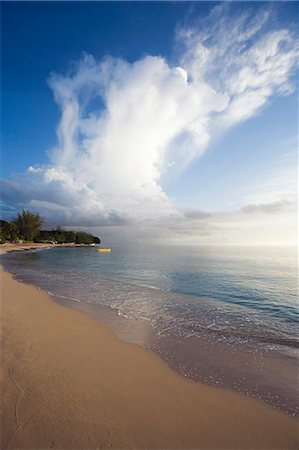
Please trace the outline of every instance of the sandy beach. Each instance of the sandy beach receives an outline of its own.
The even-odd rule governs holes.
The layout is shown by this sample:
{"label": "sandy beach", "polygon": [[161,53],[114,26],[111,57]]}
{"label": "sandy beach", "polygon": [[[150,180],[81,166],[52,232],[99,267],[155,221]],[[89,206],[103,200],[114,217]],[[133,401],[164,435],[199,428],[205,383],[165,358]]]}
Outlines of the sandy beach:
{"label": "sandy beach", "polygon": [[2,362],[1,381],[3,411],[1,449],[89,449],[104,448],[141,449],[145,448],[242,449],[298,449],[298,424],[297,420],[246,396],[186,380],[173,371],[155,355],[133,344],[122,342],[111,331],[83,313],[68,309],[53,302],[48,295],[32,286],[15,281],[11,275],[2,270],[1,315],[2,334],[1,355]]}

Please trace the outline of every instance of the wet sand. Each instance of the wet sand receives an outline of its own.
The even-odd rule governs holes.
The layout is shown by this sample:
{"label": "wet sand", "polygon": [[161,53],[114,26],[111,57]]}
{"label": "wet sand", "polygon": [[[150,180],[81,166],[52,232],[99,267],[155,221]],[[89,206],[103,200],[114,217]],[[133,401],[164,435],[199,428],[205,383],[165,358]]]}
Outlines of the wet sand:
{"label": "wet sand", "polygon": [[155,355],[133,344],[120,341],[112,331],[84,314],[58,305],[45,293],[33,287],[14,280],[10,274],[2,271],[1,314],[2,334],[1,357],[2,361],[1,380],[3,412],[1,448],[29,449],[54,448],[60,449],[131,448],[262,449],[298,449],[298,421],[260,402],[242,395],[187,380],[177,374]]}
{"label": "wet sand", "polygon": [[221,341],[207,335],[182,337],[153,328],[148,321],[124,317],[111,308],[103,305],[91,303],[81,303],[69,299],[51,296],[53,300],[59,304],[85,313],[110,329],[123,341],[134,343],[155,353],[167,363],[167,365],[184,377],[206,384],[231,390],[248,395],[293,416],[299,416],[298,377],[298,353],[296,348],[293,355],[284,348],[280,351],[268,350],[264,348],[246,347]]}

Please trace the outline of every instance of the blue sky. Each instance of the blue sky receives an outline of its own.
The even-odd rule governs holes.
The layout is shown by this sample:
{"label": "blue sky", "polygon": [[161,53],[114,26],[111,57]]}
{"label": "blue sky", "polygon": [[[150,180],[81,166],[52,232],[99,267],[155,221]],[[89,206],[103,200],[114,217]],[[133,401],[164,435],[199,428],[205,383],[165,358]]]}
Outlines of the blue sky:
{"label": "blue sky", "polygon": [[62,225],[107,230],[125,229],[125,234],[145,238],[149,235],[168,242],[282,244],[293,243],[296,238],[296,186],[298,107],[295,79],[298,50],[295,22],[299,5],[294,2],[283,3],[145,2],[130,3],[32,2],[2,2],[2,154],[3,218],[9,218],[22,207],[41,211],[47,226]]}
{"label": "blue sky", "polygon": [[183,14],[188,14],[188,7],[179,3],[170,5],[164,4],[124,3],[70,2],[34,2],[28,3],[2,2],[2,70],[3,154],[5,161],[3,176],[7,176],[13,171],[23,171],[32,163],[47,163],[46,150],[54,146],[56,140],[55,127],[59,119],[60,113],[53,99],[53,95],[47,84],[47,80],[51,72],[67,70],[71,62],[79,59],[84,51],[99,59],[106,55],[111,55],[133,61],[146,54],[164,54],[171,56],[173,44],[173,36],[176,25]]}

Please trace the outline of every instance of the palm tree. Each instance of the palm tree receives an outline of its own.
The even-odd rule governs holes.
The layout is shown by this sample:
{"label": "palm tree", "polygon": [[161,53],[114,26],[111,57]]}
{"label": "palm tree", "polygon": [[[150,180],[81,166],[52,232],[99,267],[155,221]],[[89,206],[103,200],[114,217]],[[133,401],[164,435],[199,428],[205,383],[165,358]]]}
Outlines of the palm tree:
{"label": "palm tree", "polygon": [[39,233],[42,222],[41,215],[37,212],[32,212],[28,210],[23,209],[22,212],[18,213],[17,217],[14,218],[13,223],[15,224],[18,236],[25,240],[32,241]]}

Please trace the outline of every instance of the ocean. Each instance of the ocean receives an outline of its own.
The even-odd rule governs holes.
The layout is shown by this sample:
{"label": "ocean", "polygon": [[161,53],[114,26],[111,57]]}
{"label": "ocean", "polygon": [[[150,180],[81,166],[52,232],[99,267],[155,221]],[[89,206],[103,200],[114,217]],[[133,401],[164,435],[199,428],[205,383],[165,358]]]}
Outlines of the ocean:
{"label": "ocean", "polygon": [[299,346],[298,327],[298,270],[296,249],[283,247],[208,247],[135,245],[113,246],[111,253],[98,253],[95,247],[58,247],[47,250],[33,250],[9,253],[1,257],[2,265],[18,279],[33,284],[46,291],[59,303],[84,311],[112,328],[121,338],[138,344],[156,353],[183,376],[215,386],[236,390],[264,401],[293,415],[298,414],[298,350]]}

